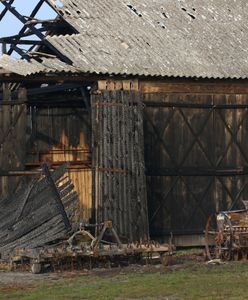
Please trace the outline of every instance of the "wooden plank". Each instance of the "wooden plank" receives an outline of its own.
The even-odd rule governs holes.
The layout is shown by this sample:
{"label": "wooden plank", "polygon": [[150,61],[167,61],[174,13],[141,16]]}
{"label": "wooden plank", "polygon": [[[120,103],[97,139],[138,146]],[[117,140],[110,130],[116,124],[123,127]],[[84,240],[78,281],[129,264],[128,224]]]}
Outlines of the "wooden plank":
{"label": "wooden plank", "polygon": [[139,87],[139,83],[138,79],[128,80],[116,80],[112,79],[114,80],[99,80],[98,83],[98,90],[101,91],[118,91],[122,90],[127,91],[138,91]]}
{"label": "wooden plank", "polygon": [[246,82],[242,83],[237,81],[228,82],[223,81],[219,82],[218,81],[209,83],[209,82],[194,81],[190,82],[186,81],[184,82],[158,81],[145,81],[139,80],[139,88],[140,92],[145,93],[188,93],[193,94],[197,93],[204,94],[248,94],[248,85]]}

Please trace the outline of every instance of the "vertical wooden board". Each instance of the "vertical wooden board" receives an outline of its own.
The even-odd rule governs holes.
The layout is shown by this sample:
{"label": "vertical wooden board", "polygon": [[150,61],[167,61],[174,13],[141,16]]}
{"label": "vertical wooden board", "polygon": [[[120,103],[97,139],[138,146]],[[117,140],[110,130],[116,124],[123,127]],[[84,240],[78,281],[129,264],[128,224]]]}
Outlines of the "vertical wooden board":
{"label": "vertical wooden board", "polygon": [[92,186],[92,170],[87,170],[73,169],[68,172],[69,177],[73,183],[74,184],[74,188],[78,195],[81,207],[79,214],[80,214],[81,220],[83,220],[87,222],[89,222],[92,216],[92,200],[91,196]]}
{"label": "vertical wooden board", "polygon": [[[167,232],[171,231],[184,233],[202,231],[208,215],[221,209],[242,208],[241,199],[247,198],[246,175],[226,176],[214,176],[214,172],[220,171],[227,172],[241,170],[246,170],[248,139],[247,109],[240,107],[235,109],[235,105],[243,104],[247,105],[247,95],[214,95],[164,94],[159,95],[147,94],[143,98],[150,103],[180,103],[182,107],[149,106],[145,108],[147,114],[144,125],[145,139],[145,152],[148,194],[150,224],[152,233]],[[214,104],[218,107],[193,107],[196,104]],[[208,172],[213,174],[208,176],[197,176],[198,172],[202,173]],[[174,185],[173,180],[178,175],[178,182]],[[190,174],[193,170],[196,174],[193,178]],[[219,105],[232,105],[229,107],[219,107]],[[155,218],[151,219],[157,209],[157,214]],[[174,111],[170,119],[169,111]],[[192,103],[192,108],[186,105]],[[155,132],[165,132],[159,135]],[[186,176],[180,175],[182,172]]]}
{"label": "vertical wooden board", "polygon": [[61,163],[68,162],[72,164],[71,168],[68,175],[74,184],[80,200],[82,211],[80,212],[81,218],[88,222],[90,221],[92,208],[92,177],[91,164],[91,144],[90,121],[90,116],[85,114],[85,111],[80,107],[75,108],[67,107],[44,107],[37,107],[37,114],[35,121],[37,125],[37,129],[34,133],[34,144],[36,146],[28,150],[33,154],[28,157],[30,163],[34,162],[39,166],[44,160],[56,165]]}
{"label": "vertical wooden board", "polygon": [[[1,129],[0,142],[0,168],[5,171],[18,169],[23,170],[25,161],[26,151],[26,107],[23,103],[22,105],[5,105],[1,107],[1,118],[0,125]],[[21,180],[21,177],[1,177],[0,198],[4,198],[14,193],[18,187]]]}
{"label": "vertical wooden board", "polygon": [[[144,168],[144,153],[139,154],[139,147],[143,148],[143,141],[141,137],[143,130],[142,122],[139,118],[141,107],[138,106],[136,100],[140,98],[133,92],[127,91],[111,91],[93,95],[93,102],[98,103],[98,115],[92,118],[97,119],[101,127],[94,126],[95,138],[100,135],[100,142],[96,143],[93,156],[97,153],[102,156],[102,160],[96,160],[93,169],[100,169],[104,184],[96,189],[97,203],[101,203],[100,210],[103,212],[98,214],[97,223],[111,219],[114,223],[119,235],[127,238],[131,241],[135,241],[148,236],[148,229],[147,218],[142,215],[147,212],[146,203],[146,193],[143,187],[145,185]],[[118,112],[120,106],[120,111]]]}
{"label": "vertical wooden board", "polygon": [[146,135],[145,142],[145,155],[146,165],[148,169],[158,168],[163,167],[175,167],[174,155],[172,142],[173,136],[173,131],[172,127],[167,120],[172,118],[175,112],[173,109],[155,108],[145,108],[144,117],[144,130]]}
{"label": "vertical wooden board", "polygon": [[[241,126],[237,135],[237,139],[238,143],[242,145],[243,151],[245,151],[246,155],[247,155],[248,144],[248,140],[247,136],[248,132],[248,109],[244,109],[242,115],[243,117],[243,121]],[[244,103],[248,103],[248,95],[239,95],[239,101],[244,104]],[[248,162],[244,162],[245,167],[246,166]]]}

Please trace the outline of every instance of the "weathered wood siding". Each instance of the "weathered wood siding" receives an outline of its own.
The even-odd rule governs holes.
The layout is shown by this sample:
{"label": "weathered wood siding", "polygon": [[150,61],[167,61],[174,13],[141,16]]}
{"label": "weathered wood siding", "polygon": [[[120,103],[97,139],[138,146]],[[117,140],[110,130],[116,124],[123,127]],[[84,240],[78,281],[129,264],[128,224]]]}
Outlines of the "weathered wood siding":
{"label": "weathered wood siding", "polygon": [[147,239],[149,234],[148,225],[147,200],[144,158],[143,119],[143,106],[140,100],[140,94],[132,91],[106,91],[92,96],[93,159],[94,179],[94,196],[96,212],[96,219],[98,223],[111,219],[119,235],[126,238],[130,241],[138,241],[141,239]]}
{"label": "weathered wood siding", "polygon": [[[26,107],[23,103],[18,105],[0,105],[0,173],[10,170],[23,170],[25,161],[26,149],[26,141],[25,137],[26,131]],[[14,176],[8,177],[4,176],[0,176],[0,198],[4,198],[8,196],[13,194],[19,186],[23,178]],[[25,92],[22,90],[19,94],[19,100],[25,100],[26,96]]]}
{"label": "weathered wood siding", "polygon": [[202,232],[208,216],[212,213],[224,209],[240,208],[242,199],[248,199],[248,95],[228,95],[168,93],[170,94],[145,94],[143,99],[146,104],[144,122],[145,144],[145,156],[147,180],[150,227],[152,236],[162,236],[171,232],[184,234]]}
{"label": "weathered wood siding", "polygon": [[75,185],[75,191],[78,193],[81,204],[81,218],[88,222],[92,215],[92,182],[91,159],[91,134],[90,115],[85,109],[81,108],[59,107],[41,107],[31,106],[28,112],[28,123],[27,130],[28,134],[27,141],[27,154],[26,167],[32,168],[41,164],[41,162],[46,161],[55,166],[66,162],[70,162],[70,168],[68,172],[69,177]]}

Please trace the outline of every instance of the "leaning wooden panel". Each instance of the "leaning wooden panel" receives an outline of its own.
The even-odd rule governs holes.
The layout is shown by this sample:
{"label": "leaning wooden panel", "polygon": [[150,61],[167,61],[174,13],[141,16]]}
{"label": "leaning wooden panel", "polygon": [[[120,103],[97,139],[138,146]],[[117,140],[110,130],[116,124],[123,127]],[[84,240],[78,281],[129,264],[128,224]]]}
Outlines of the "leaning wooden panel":
{"label": "leaning wooden panel", "polygon": [[101,92],[92,96],[93,154],[93,167],[94,177],[93,187],[94,201],[96,209],[96,219],[99,224],[108,219],[112,220],[121,236],[131,241],[137,241],[141,239],[147,239],[149,235],[146,196],[146,186],[145,177],[143,139],[143,106],[141,102],[139,93],[123,91]]}

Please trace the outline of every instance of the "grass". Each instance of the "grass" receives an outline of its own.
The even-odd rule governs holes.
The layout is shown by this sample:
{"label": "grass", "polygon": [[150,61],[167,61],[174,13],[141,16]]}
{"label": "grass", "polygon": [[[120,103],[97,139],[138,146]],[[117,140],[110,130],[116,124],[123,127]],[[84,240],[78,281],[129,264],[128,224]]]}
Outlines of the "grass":
{"label": "grass", "polygon": [[133,273],[126,271],[117,275],[103,276],[84,276],[67,279],[62,279],[52,283],[47,282],[39,283],[37,286],[14,290],[0,289],[0,299],[46,300],[79,299],[99,300],[104,299],[166,299],[170,300],[183,299],[187,299],[192,300],[197,299],[248,299],[248,263],[233,263],[217,266],[209,266],[202,264],[196,264],[191,262],[181,268],[161,269],[154,273]]}

